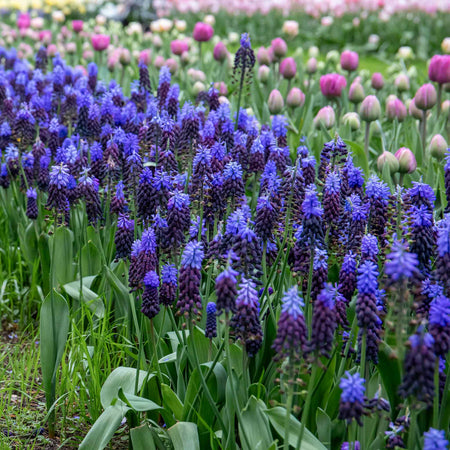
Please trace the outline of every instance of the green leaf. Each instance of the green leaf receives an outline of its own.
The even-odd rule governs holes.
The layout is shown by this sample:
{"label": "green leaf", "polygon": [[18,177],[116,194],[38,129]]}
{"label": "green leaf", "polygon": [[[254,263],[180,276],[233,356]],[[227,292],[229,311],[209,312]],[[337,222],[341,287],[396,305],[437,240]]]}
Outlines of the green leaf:
{"label": "green leaf", "polygon": [[113,436],[117,428],[120,426],[121,422],[129,408],[119,404],[108,406],[96,421],[80,445],[79,450],[103,450],[109,442]]}
{"label": "green leaf", "polygon": [[65,227],[58,227],[51,239],[51,246],[52,266],[53,278],[54,282],[63,285],[73,280],[75,272],[73,262],[73,232]]}
{"label": "green leaf", "polygon": [[[265,411],[272,426],[282,438],[285,436],[285,429],[286,409],[282,407],[275,407]],[[300,450],[324,450],[327,448],[305,427],[302,443]],[[301,429],[301,424],[291,413],[289,427],[290,425],[289,444],[295,448],[297,444],[298,437]]]}
{"label": "green leaf", "polygon": [[130,393],[125,394],[122,388],[120,388],[118,394],[119,399],[123,401],[127,406],[137,411],[150,411],[159,410],[163,408],[154,402],[148,399],[141,397],[135,395]]}
{"label": "green leaf", "polygon": [[[136,372],[137,372],[135,368],[125,367],[118,367],[111,373],[103,385],[100,394],[100,398],[103,408],[106,408],[119,398],[119,390],[121,389],[126,395],[130,394],[134,395]],[[149,374],[145,371],[139,371],[138,390],[140,390],[145,379]]]}
{"label": "green leaf", "polygon": [[133,450],[155,450],[156,448],[150,428],[145,424],[139,427],[131,429],[130,434],[133,447]]}
{"label": "green leaf", "polygon": [[[272,445],[273,441],[272,435],[268,418],[264,413],[267,409],[265,403],[261,400],[256,399],[256,397],[251,396],[245,408],[241,413],[241,420],[239,424],[240,433],[243,449],[254,450],[264,450],[268,448]],[[243,437],[244,432],[247,439]]]}
{"label": "green leaf", "polygon": [[93,242],[89,242],[85,245],[84,245],[81,251],[81,267],[82,273],[81,275],[83,278],[90,275],[98,275],[101,270],[102,266],[102,262],[100,253],[98,249]]}
{"label": "green leaf", "polygon": [[52,290],[42,303],[40,315],[40,350],[41,356],[42,375],[47,404],[47,408],[50,408],[55,399],[55,389],[56,375],[64,350],[68,335],[70,322],[69,313],[69,308],[65,299],[62,295]]}
{"label": "green leaf", "polygon": [[[91,311],[99,318],[104,318],[105,308],[103,302],[100,297],[86,286],[86,277],[82,281],[82,295],[80,295],[80,282],[79,280],[68,283],[63,286],[64,291],[70,296],[75,299],[86,303]],[[89,279],[88,283],[91,284],[93,277],[87,277]]]}
{"label": "green leaf", "polygon": [[162,395],[163,399],[163,403],[164,407],[172,412],[174,416],[178,421],[182,420],[183,408],[184,408],[183,404],[179,398],[173,390],[166,384],[162,383],[161,386]]}
{"label": "green leaf", "polygon": [[131,313],[130,308],[130,297],[129,290],[119,279],[116,275],[109,267],[104,267],[105,271],[106,277],[115,295],[114,294],[115,305],[119,312],[116,316],[116,319],[123,317],[129,317]]}
{"label": "green leaf", "polygon": [[331,442],[332,423],[331,420],[324,410],[318,407],[316,415],[317,430],[318,436],[321,442],[329,448],[330,448]]}
{"label": "green leaf", "polygon": [[177,424],[168,429],[168,434],[171,439],[174,450],[200,450],[200,446],[198,434],[198,430],[196,424],[189,422],[178,422]]}
{"label": "green leaf", "polygon": [[401,367],[398,358],[390,347],[386,343],[382,342],[379,351],[379,360],[378,369],[391,406],[391,414],[397,414],[397,406],[400,402],[400,398],[398,395],[398,388],[401,382]]}
{"label": "green leaf", "polygon": [[351,150],[354,155],[354,160],[355,166],[363,167],[362,168],[364,172],[366,180],[369,175],[369,163],[364,150],[364,147],[356,142],[349,140],[344,140],[345,143],[350,146]]}

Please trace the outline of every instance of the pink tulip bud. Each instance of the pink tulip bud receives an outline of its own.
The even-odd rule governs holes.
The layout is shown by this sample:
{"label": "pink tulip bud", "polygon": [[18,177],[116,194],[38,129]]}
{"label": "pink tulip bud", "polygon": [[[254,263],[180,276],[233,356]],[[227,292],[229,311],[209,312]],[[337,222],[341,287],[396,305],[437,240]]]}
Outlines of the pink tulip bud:
{"label": "pink tulip bud", "polygon": [[435,134],[431,140],[429,148],[430,152],[431,155],[437,159],[440,160],[445,156],[446,151],[448,147],[447,143],[445,139],[442,135],[438,134]]}
{"label": "pink tulip bud", "polygon": [[50,43],[52,40],[52,32],[49,30],[43,30],[39,32],[39,40],[45,44],[46,45],[50,44]]}
{"label": "pink tulip bud", "polygon": [[396,118],[401,123],[406,117],[407,113],[406,108],[402,101],[398,98],[394,98],[386,101],[386,116],[388,120],[392,121]]}
{"label": "pink tulip bud", "polygon": [[289,92],[287,96],[286,102],[288,106],[294,108],[303,106],[305,101],[305,96],[303,92],[298,88],[297,87],[293,87]]}
{"label": "pink tulip bud", "polygon": [[144,49],[146,50],[142,50],[139,54],[139,61],[148,66],[151,62],[151,53],[152,53],[150,49]]}
{"label": "pink tulip bud", "polygon": [[397,156],[394,155],[390,152],[384,151],[378,158],[377,163],[377,167],[380,172],[383,172],[384,167],[387,166],[391,175],[392,175],[399,171],[399,162],[396,157]]}
{"label": "pink tulip bud", "polygon": [[158,70],[162,68],[160,67],[163,67],[165,63],[165,60],[163,56],[161,55],[157,55],[154,60],[154,65]]}
{"label": "pink tulip bud", "polygon": [[335,113],[332,107],[330,106],[326,106],[322,108],[321,108],[314,119],[314,124],[317,129],[321,128],[321,124],[327,129],[331,129],[335,124],[336,119],[335,117]]}
{"label": "pink tulip bud", "polygon": [[176,60],[172,58],[168,58],[165,62],[165,64],[169,69],[172,75],[175,74],[178,69],[178,64]]}
{"label": "pink tulip bud", "polygon": [[291,57],[290,57],[283,59],[283,60],[280,65],[279,69],[280,73],[283,77],[284,78],[289,80],[295,77],[297,69],[297,66],[295,60]]}
{"label": "pink tulip bud", "polygon": [[129,65],[131,62],[131,55],[130,51],[126,48],[122,48],[121,50],[120,48],[119,59],[120,63],[123,65]]}
{"label": "pink tulip bud", "polygon": [[450,55],[436,55],[432,57],[430,63],[428,73],[430,80],[438,83],[439,84],[444,84],[450,82]]}
{"label": "pink tulip bud", "polygon": [[404,74],[399,74],[396,78],[394,82],[395,85],[400,92],[408,91],[410,88],[410,84],[408,76]]}
{"label": "pink tulip bud", "polygon": [[445,116],[449,117],[450,115],[450,100],[446,100],[442,102],[441,109],[441,113]]}
{"label": "pink tulip bud", "polygon": [[95,51],[103,51],[109,47],[110,43],[110,36],[102,34],[93,34],[91,38],[92,45]]}
{"label": "pink tulip bud", "polygon": [[107,62],[107,66],[108,70],[112,72],[113,71],[118,67],[119,67],[119,56],[120,58],[119,52],[115,51],[108,57]]}
{"label": "pink tulip bud", "polygon": [[310,75],[314,74],[317,70],[317,59],[313,57],[307,61],[306,68],[306,72]]}
{"label": "pink tulip bud", "polygon": [[281,58],[286,55],[287,51],[287,45],[285,41],[281,38],[279,37],[272,40],[271,45],[274,54],[277,59]]}
{"label": "pink tulip bud", "polygon": [[424,111],[430,109],[436,105],[437,99],[437,95],[436,91],[434,87],[431,83],[426,83],[420,87],[416,93],[414,98],[416,107]]}
{"label": "pink tulip bud", "polygon": [[213,56],[216,61],[222,62],[226,60],[228,56],[228,51],[224,43],[220,41],[215,45],[213,52]]}
{"label": "pink tulip bud", "polygon": [[275,89],[273,89],[269,96],[268,103],[269,110],[271,114],[279,114],[282,110],[284,106],[284,101],[282,96],[279,90]]}
{"label": "pink tulip bud", "polygon": [[323,95],[328,98],[333,98],[340,97],[343,89],[344,89],[347,83],[345,77],[336,73],[333,73],[324,75],[320,79],[320,88]]}
{"label": "pink tulip bud", "polygon": [[374,89],[379,90],[380,90],[383,88],[384,84],[384,79],[382,74],[380,73],[374,73],[372,76],[371,81],[371,85]]}
{"label": "pink tulip bud", "polygon": [[259,64],[262,65],[270,65],[271,61],[271,58],[268,49],[267,49],[264,47],[260,47],[257,52],[257,59]]}
{"label": "pink tulip bud", "polygon": [[412,151],[408,148],[402,147],[395,153],[395,157],[396,157],[399,163],[399,173],[411,173],[415,171],[417,167],[416,159]]}
{"label": "pink tulip bud", "polygon": [[227,86],[223,81],[219,82],[214,83],[214,88],[217,89],[220,96],[226,96],[228,95],[228,91]]}
{"label": "pink tulip bud", "polygon": [[357,69],[359,62],[359,58],[357,53],[355,52],[346,50],[341,53],[340,61],[341,67],[343,70],[350,71],[354,71]]}
{"label": "pink tulip bud", "polygon": [[409,104],[408,111],[410,116],[411,116],[419,120],[422,120],[424,116],[424,112],[417,108],[417,107],[415,104],[415,99],[412,99]]}
{"label": "pink tulip bud", "polygon": [[261,65],[258,70],[258,78],[261,83],[265,83],[268,81],[270,74],[270,69],[269,67],[265,65]]}
{"label": "pink tulip bud", "polygon": [[30,27],[31,21],[30,15],[27,13],[22,13],[20,14],[19,15],[16,24],[19,29],[26,29]]}
{"label": "pink tulip bud", "polygon": [[170,44],[170,46],[172,53],[178,56],[179,56],[184,52],[189,50],[189,46],[187,42],[183,40],[173,40]]}
{"label": "pink tulip bud", "polygon": [[201,22],[197,22],[195,26],[194,25],[193,36],[194,40],[198,42],[205,42],[209,41],[212,37],[214,33],[214,31],[211,25]]}
{"label": "pink tulip bud", "polygon": [[77,49],[76,44],[75,42],[68,42],[66,45],[66,50],[68,54],[72,54],[76,53]]}
{"label": "pink tulip bud", "polygon": [[83,20],[73,20],[72,22],[72,26],[74,32],[79,33],[84,30],[83,29],[84,24]]}
{"label": "pink tulip bud", "polygon": [[88,61],[92,61],[94,58],[94,54],[92,50],[85,50],[82,55],[84,60]]}
{"label": "pink tulip bud", "polygon": [[360,82],[358,82],[355,80],[350,86],[348,95],[349,99],[349,101],[355,104],[357,104],[361,103],[365,96],[364,89]]}
{"label": "pink tulip bud", "polygon": [[54,57],[58,51],[58,50],[55,44],[49,44],[47,47],[47,55],[50,57]]}
{"label": "pink tulip bud", "polygon": [[371,122],[379,119],[381,115],[381,107],[377,97],[373,95],[368,95],[363,101],[360,108],[360,115],[361,119],[367,122]]}
{"label": "pink tulip bud", "polygon": [[180,59],[182,65],[187,65],[190,61],[190,57],[188,52],[186,51],[181,54]]}

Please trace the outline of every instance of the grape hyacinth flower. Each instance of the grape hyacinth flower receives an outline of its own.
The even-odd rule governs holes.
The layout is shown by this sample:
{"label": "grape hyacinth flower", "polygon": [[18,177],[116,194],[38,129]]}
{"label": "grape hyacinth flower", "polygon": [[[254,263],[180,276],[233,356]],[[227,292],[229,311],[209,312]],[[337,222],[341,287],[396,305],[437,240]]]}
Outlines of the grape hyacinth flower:
{"label": "grape hyacinth flower", "polygon": [[239,77],[239,88],[237,108],[238,113],[235,128],[236,130],[238,125],[242,93],[244,86],[244,82],[250,83],[252,75],[253,68],[255,64],[256,60],[253,49],[252,49],[249,35],[246,33],[241,34],[240,47],[236,53],[234,58],[233,77],[236,83]]}
{"label": "grape hyacinth flower", "polygon": [[356,304],[356,310],[357,322],[359,327],[358,340],[358,346],[359,350],[358,357],[361,358],[362,347],[363,343],[363,335],[366,335],[366,359],[371,360],[376,364],[378,360],[378,346],[380,339],[381,321],[378,315],[377,302],[378,281],[377,283],[378,271],[377,266],[371,261],[366,261],[361,264],[358,270],[357,284],[358,292]]}
{"label": "grape hyacinth flower", "polygon": [[448,450],[449,446],[449,441],[445,437],[445,430],[438,430],[430,427],[429,431],[424,433],[424,443],[423,450]]}
{"label": "grape hyacinth flower", "polygon": [[437,277],[445,289],[446,294],[450,296],[450,216],[448,213],[443,220],[439,222],[438,227],[436,266]]}
{"label": "grape hyacinth flower", "polygon": [[302,353],[306,352],[307,332],[304,316],[302,310],[304,306],[304,301],[299,295],[297,286],[293,286],[286,292],[282,298],[281,314],[278,321],[277,334],[272,347],[276,353],[274,359],[279,360],[285,358],[289,358],[290,365],[299,360]]}
{"label": "grape hyacinth flower", "polygon": [[386,223],[388,219],[387,214],[388,206],[388,202],[390,194],[390,190],[388,185],[382,181],[380,181],[376,175],[372,175],[367,182],[366,189],[366,196],[369,202],[369,232],[380,238],[383,236],[385,229]]}
{"label": "grape hyacinth flower", "polygon": [[402,382],[399,388],[399,394],[405,399],[410,396],[414,396],[419,400],[431,405],[434,397],[434,381],[435,363],[436,357],[433,350],[434,344],[434,339],[430,333],[425,333],[421,327],[420,327],[415,334],[410,337],[408,342],[410,347],[406,354],[404,362],[404,374]]}
{"label": "grape hyacinth flower", "polygon": [[168,306],[172,305],[176,298],[176,294],[178,283],[177,276],[178,272],[174,264],[166,264],[162,266],[161,272],[161,276],[160,299],[162,305]]}
{"label": "grape hyacinth flower", "polygon": [[378,255],[379,251],[378,246],[378,241],[375,235],[367,234],[363,236],[361,243],[361,262],[367,261],[371,261],[377,264],[378,260]]}
{"label": "grape hyacinth flower", "polygon": [[66,164],[61,164],[58,166],[52,166],[51,171],[49,177],[49,193],[47,202],[46,207],[48,209],[55,209],[56,213],[61,213],[65,211],[67,204],[67,188],[70,179],[69,174],[69,170]]}
{"label": "grape hyacinth flower", "polygon": [[411,232],[411,241],[410,250],[417,255],[419,263],[419,268],[422,273],[429,273],[431,266],[431,258],[434,252],[434,246],[436,240],[432,214],[425,204],[421,204],[418,208],[414,204],[411,208],[411,217],[412,221]]}
{"label": "grape hyacinth flower", "polygon": [[450,299],[442,295],[435,298],[430,304],[429,319],[429,331],[434,339],[434,350],[436,355],[445,358],[450,350]]}
{"label": "grape hyacinth flower", "polygon": [[350,250],[345,256],[341,268],[339,275],[339,282],[338,287],[339,291],[344,297],[348,304],[351,300],[357,285],[356,270],[357,263],[356,262],[356,257]]}
{"label": "grape hyacinth flower", "polygon": [[226,314],[232,312],[233,314],[236,310],[237,284],[237,280],[238,272],[234,270],[230,267],[228,267],[222,272],[217,276],[216,281],[215,289],[217,297],[216,303],[217,309],[217,314],[219,315],[225,312]]}
{"label": "grape hyacinth flower", "polygon": [[115,194],[114,195],[111,201],[110,206],[110,212],[113,214],[119,214],[124,212],[125,208],[125,204],[124,185],[123,181],[119,181],[116,186]]}
{"label": "grape hyacinth flower", "polygon": [[216,309],[216,305],[214,302],[210,302],[207,304],[206,311],[207,316],[206,318],[205,333],[205,337],[211,339],[217,336],[217,326]]}
{"label": "grape hyacinth flower", "polygon": [[31,219],[33,220],[37,219],[38,215],[38,208],[36,198],[37,200],[37,193],[35,189],[31,187],[31,188],[28,189],[26,193],[27,199],[26,216]]}
{"label": "grape hyacinth flower", "polygon": [[411,278],[417,273],[418,259],[416,254],[407,251],[407,244],[396,240],[392,245],[391,249],[391,253],[387,255],[387,260],[385,264],[385,274],[389,277],[390,283],[396,283]]}
{"label": "grape hyacinth flower", "polygon": [[149,271],[144,278],[144,291],[142,295],[142,301],[141,312],[150,319],[152,319],[159,313],[160,309],[158,293],[159,281],[159,277],[155,271]]}
{"label": "grape hyacinth flower", "polygon": [[341,211],[341,182],[339,174],[336,172],[331,172],[327,177],[325,183],[323,194],[323,200],[324,218],[326,223],[330,226],[337,225],[340,217]]}
{"label": "grape hyacinth flower", "polygon": [[122,258],[126,258],[130,257],[131,252],[134,239],[134,220],[129,219],[128,215],[124,214],[120,214],[117,223],[117,229],[115,234],[116,256],[117,259]]}
{"label": "grape hyacinth flower", "polygon": [[188,231],[190,223],[190,211],[189,207],[190,203],[189,195],[178,191],[176,191],[169,200],[167,206],[168,212],[167,216],[168,234],[169,245],[174,248],[185,242],[185,233]]}
{"label": "grape hyacinth flower", "polygon": [[203,245],[199,242],[191,241],[186,244],[182,257],[181,267],[179,275],[179,296],[177,306],[179,315],[183,315],[186,319],[190,318],[194,323],[201,317],[202,305],[200,294],[201,269],[204,256]]}
{"label": "grape hyacinth flower", "polygon": [[236,301],[236,311],[230,322],[230,326],[234,336],[244,344],[249,357],[254,357],[261,347],[263,335],[261,325],[259,319],[259,307],[258,294],[255,288],[255,283],[242,277],[239,287],[238,294]]}
{"label": "grape hyacinth flower", "polygon": [[312,329],[311,340],[308,345],[310,352],[317,352],[317,355],[322,355],[330,359],[330,353],[332,349],[335,331],[337,326],[336,307],[336,298],[339,291],[329,283],[326,283],[314,303],[312,321]]}
{"label": "grape hyacinth flower", "polygon": [[339,409],[339,419],[346,420],[349,425],[354,418],[360,427],[362,425],[362,416],[364,412],[365,393],[364,378],[361,378],[360,374],[356,373],[352,375],[346,370],[344,377],[341,378],[339,386],[342,390]]}

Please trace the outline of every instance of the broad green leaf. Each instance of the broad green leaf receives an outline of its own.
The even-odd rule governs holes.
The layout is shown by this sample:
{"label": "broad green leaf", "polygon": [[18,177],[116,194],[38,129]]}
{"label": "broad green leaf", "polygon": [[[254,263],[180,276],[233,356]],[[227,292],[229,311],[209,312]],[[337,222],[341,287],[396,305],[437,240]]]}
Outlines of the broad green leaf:
{"label": "broad green leaf", "polygon": [[130,297],[129,290],[119,279],[116,275],[109,267],[104,267],[106,277],[114,293],[113,297],[115,301],[115,305],[119,311],[119,314],[116,315],[116,320],[120,317],[129,317],[131,313],[130,308]]}
{"label": "broad green leaf", "polygon": [[116,431],[129,408],[119,404],[108,406],[96,421],[80,445],[79,450],[101,450],[106,447]]}
{"label": "broad green leaf", "polygon": [[329,448],[331,444],[331,439],[332,425],[331,420],[327,414],[320,408],[317,409],[316,418],[317,430],[318,436],[321,442]]}
{"label": "broad green leaf", "polygon": [[368,179],[369,173],[369,165],[367,157],[364,150],[363,146],[356,142],[348,140],[343,140],[350,148],[353,153],[355,166],[358,166],[362,168],[364,172],[365,178]]}
{"label": "broad green leaf", "polygon": [[73,232],[65,227],[58,227],[50,240],[51,243],[50,248],[50,253],[51,257],[53,282],[63,285],[73,280],[75,272],[73,262]]}
{"label": "broad green leaf", "polygon": [[161,386],[162,395],[163,399],[163,403],[164,407],[172,412],[174,416],[178,421],[182,420],[183,408],[183,404],[179,398],[173,390],[166,384],[162,383]]}
{"label": "broad green leaf", "polygon": [[155,450],[156,448],[153,438],[153,435],[149,427],[145,424],[139,427],[131,429],[130,434],[133,447],[133,450]]}
{"label": "broad green leaf", "polygon": [[[285,429],[286,409],[282,407],[275,407],[265,411],[272,426],[282,439],[285,435]],[[327,448],[305,427],[301,446],[299,450],[324,450]],[[295,448],[297,443],[301,428],[300,423],[291,413],[289,427],[290,425],[289,444]]]}
{"label": "broad green leaf", "polygon": [[168,434],[171,439],[174,450],[200,450],[200,446],[198,434],[198,430],[196,424],[189,422],[178,422],[177,424],[168,429]]}
{"label": "broad green leaf", "polygon": [[42,376],[48,409],[54,403],[55,397],[55,389],[56,375],[64,350],[68,336],[70,320],[69,315],[69,308],[65,299],[62,295],[53,290],[47,295],[41,307],[40,318],[40,336]]}
{"label": "broad green leaf", "polygon": [[398,388],[401,382],[401,369],[399,361],[397,357],[393,355],[393,351],[386,343],[382,342],[379,351],[379,360],[378,369],[391,406],[391,417],[393,418],[397,413],[397,406],[400,402],[400,399],[398,395]]}
{"label": "broad green leaf", "polygon": [[261,400],[257,400],[255,396],[251,396],[245,408],[241,413],[241,419],[239,426],[242,448],[250,450],[264,450],[270,447],[273,441],[272,435],[268,418],[264,411],[267,409],[265,403]]}
{"label": "broad green leaf", "polygon": [[118,394],[119,399],[123,401],[127,406],[137,411],[150,411],[159,410],[163,408],[151,400],[141,397],[140,397],[130,393],[125,393],[121,387]]}
{"label": "broad green leaf", "polygon": [[[96,316],[100,318],[104,317],[105,308],[102,299],[94,292],[87,287],[85,283],[87,279],[83,279],[82,284],[82,295],[80,295],[80,281],[75,281],[68,283],[63,286],[64,291],[70,296],[75,299],[81,301],[81,300],[87,304],[89,308]],[[90,286],[91,282],[90,280],[89,284]]]}
{"label": "broad green leaf", "polygon": [[102,266],[102,262],[100,253],[98,249],[93,242],[89,242],[84,245],[81,251],[81,267],[82,273],[81,275],[83,278],[92,275],[98,275],[101,270]]}
{"label": "broad green leaf", "polygon": [[[136,368],[124,367],[118,367],[111,373],[103,385],[100,394],[100,398],[103,408],[106,408],[113,403],[113,401],[118,399],[120,388],[126,394],[124,395],[133,394],[134,396],[135,383],[137,372]],[[138,389],[140,390],[145,379],[148,375],[146,371],[139,371]]]}

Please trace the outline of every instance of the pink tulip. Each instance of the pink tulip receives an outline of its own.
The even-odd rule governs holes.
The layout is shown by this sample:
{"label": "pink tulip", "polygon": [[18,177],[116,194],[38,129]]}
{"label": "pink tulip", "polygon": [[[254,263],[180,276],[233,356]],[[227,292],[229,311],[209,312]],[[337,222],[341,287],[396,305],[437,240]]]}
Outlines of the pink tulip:
{"label": "pink tulip", "polygon": [[284,58],[280,65],[279,69],[280,73],[283,77],[284,78],[289,80],[295,77],[297,69],[297,66],[295,61],[293,57]]}
{"label": "pink tulip", "polygon": [[279,37],[272,40],[271,45],[274,55],[276,58],[280,58],[284,56],[287,52],[287,45],[285,41],[281,38]]}
{"label": "pink tulip", "polygon": [[154,65],[158,70],[162,68],[160,67],[163,67],[165,63],[165,60],[163,56],[158,54],[154,60]]}
{"label": "pink tulip", "polygon": [[444,84],[450,82],[450,55],[436,55],[432,57],[430,62],[428,74],[430,80],[438,83],[439,84]]}
{"label": "pink tulip", "polygon": [[22,13],[18,16],[17,23],[16,22],[17,26],[20,29],[25,29],[30,27],[31,21],[30,15],[26,13]]}
{"label": "pink tulip", "polygon": [[51,42],[52,38],[52,32],[49,30],[43,30],[39,32],[39,40],[45,44],[47,45]]}
{"label": "pink tulip", "polygon": [[146,50],[142,50],[139,54],[139,62],[144,64],[148,66],[151,62],[151,50],[149,49],[144,49]]}
{"label": "pink tulip", "polygon": [[178,64],[176,60],[172,58],[168,58],[165,62],[165,64],[169,69],[172,75],[175,74],[178,68]]}
{"label": "pink tulip", "polygon": [[197,22],[195,26],[194,25],[193,36],[194,40],[198,42],[205,42],[209,41],[212,37],[214,33],[214,31],[211,25],[201,22]]}
{"label": "pink tulip", "polygon": [[432,108],[436,104],[437,100],[437,95],[436,91],[434,87],[431,83],[426,83],[419,88],[416,93],[414,99],[416,107],[422,110],[427,110]]}
{"label": "pink tulip", "polygon": [[257,53],[257,59],[259,64],[262,65],[270,65],[271,61],[269,50],[264,47],[261,46],[258,50]]}
{"label": "pink tulip", "polygon": [[354,71],[357,69],[359,62],[359,58],[357,53],[355,52],[346,50],[341,53],[340,63],[343,70],[350,71]]}
{"label": "pink tulip", "polygon": [[382,74],[380,73],[374,73],[372,76],[371,81],[371,85],[374,89],[379,90],[383,88],[384,84],[384,79]]}
{"label": "pink tulip", "polygon": [[390,120],[394,120],[396,117],[399,122],[402,122],[406,117],[407,113],[406,108],[402,101],[397,98],[393,98],[395,99],[388,100],[386,104],[386,117]]}
{"label": "pink tulip", "polygon": [[333,73],[325,75],[320,78],[320,88],[323,95],[328,98],[333,98],[340,97],[343,89],[346,87],[347,83],[345,77],[336,73]]}
{"label": "pink tulip", "polygon": [[415,171],[417,167],[417,162],[415,156],[409,148],[403,147],[395,152],[395,156],[399,162],[399,173],[411,173]]}
{"label": "pink tulip", "polygon": [[109,47],[110,43],[110,36],[102,34],[93,34],[91,38],[92,45],[95,51],[103,51]]}
{"label": "pink tulip", "polygon": [[304,105],[305,100],[305,96],[303,92],[298,88],[297,87],[293,87],[288,93],[286,102],[288,106],[295,108],[296,107],[300,107]]}
{"label": "pink tulip", "polygon": [[73,30],[77,33],[80,33],[83,29],[84,22],[81,20],[73,20],[72,22],[72,26]]}
{"label": "pink tulip", "polygon": [[170,44],[170,46],[172,53],[178,56],[179,56],[184,52],[188,51],[189,50],[189,46],[187,42],[183,40],[180,40],[176,39],[178,40],[173,40]]}
{"label": "pink tulip", "polygon": [[222,62],[226,60],[228,56],[228,51],[224,43],[220,41],[215,46],[213,52],[213,56],[216,61]]}

